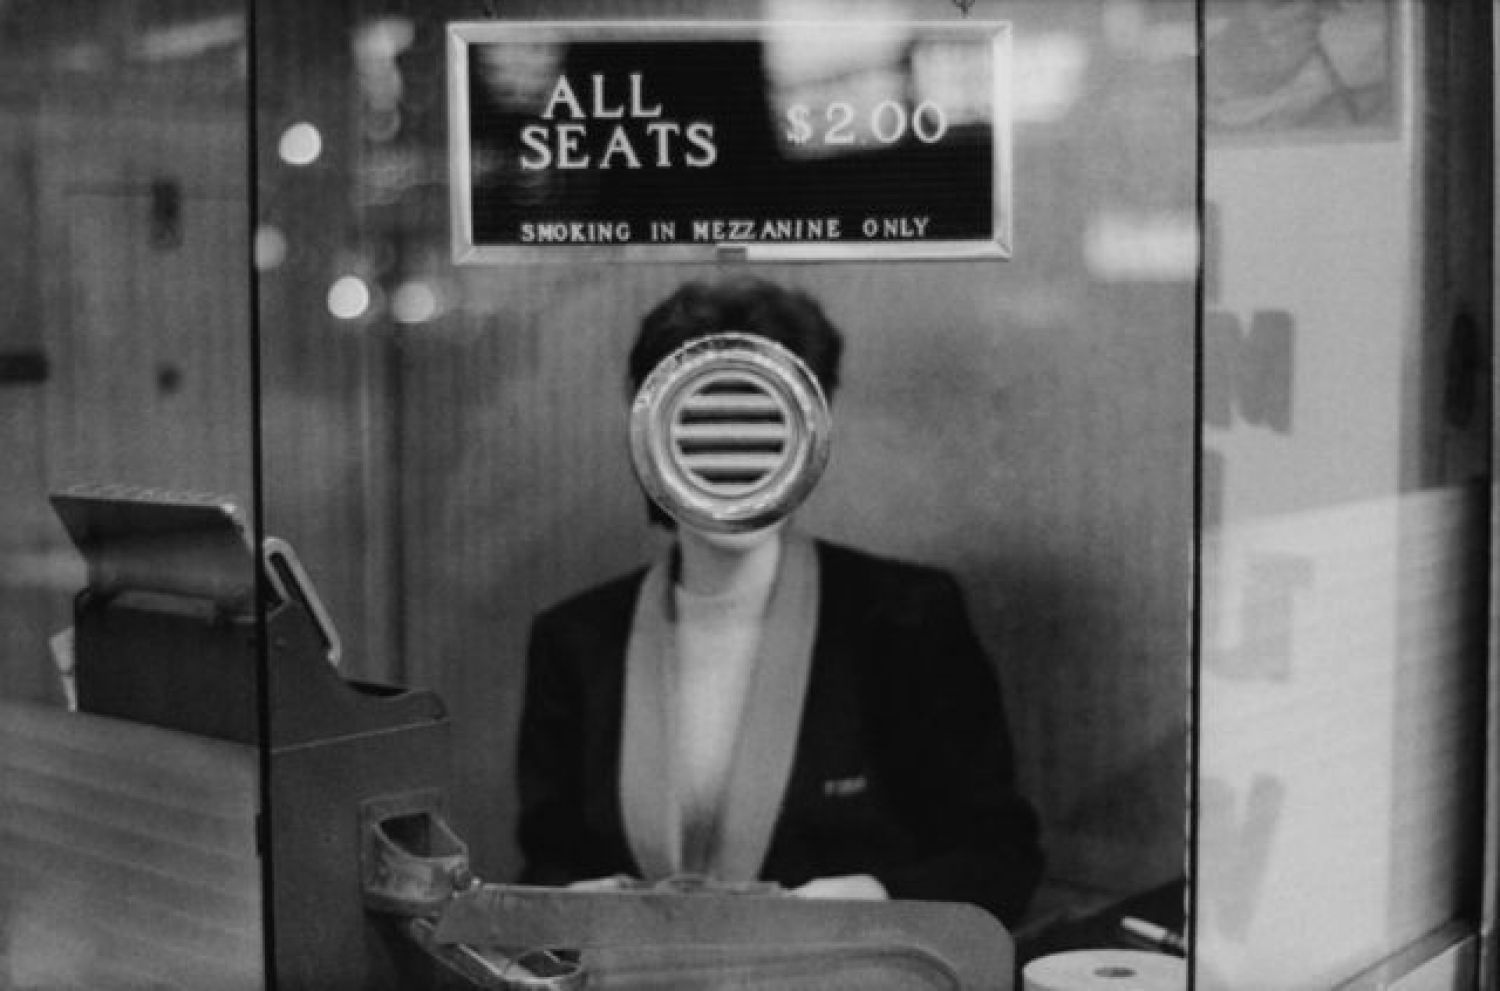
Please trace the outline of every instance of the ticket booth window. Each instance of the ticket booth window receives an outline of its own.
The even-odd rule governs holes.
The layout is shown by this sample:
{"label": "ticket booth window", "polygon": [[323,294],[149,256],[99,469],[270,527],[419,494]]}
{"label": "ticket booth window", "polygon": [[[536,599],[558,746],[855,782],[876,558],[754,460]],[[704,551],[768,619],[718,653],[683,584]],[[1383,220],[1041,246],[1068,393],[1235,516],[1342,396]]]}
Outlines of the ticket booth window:
{"label": "ticket booth window", "polygon": [[[826,469],[792,523],[812,538],[951,575],[982,653],[1001,685],[1018,791],[1036,811],[1047,866],[1012,929],[1018,961],[1091,945],[1142,949],[1118,923],[1133,914],[1178,935],[1184,932],[1195,438],[1197,98],[1193,5],[910,2],[872,9],[856,4],[530,4],[482,5],[358,4],[338,13],[283,3],[259,9],[259,225],[287,249],[258,282],[266,527],[295,545],[338,622],[352,672],[432,689],[446,702],[454,742],[447,812],[485,880],[515,879],[529,870],[516,772],[528,690],[526,659],[537,615],[574,595],[648,564],[673,534],[654,524],[631,462],[629,356],[644,316],[685,283],[755,278],[812,296],[845,337]],[[872,778],[852,766],[823,784],[855,806]],[[305,165],[284,150],[316,131],[320,155]]]}
{"label": "ticket booth window", "polygon": [[[0,381],[0,954],[0,984],[28,987],[416,987],[747,982],[773,986],[1047,986],[1084,977],[1213,990],[1495,986],[1492,606],[1493,14],[1486,5],[1150,0],[713,0],[345,0],[0,0]],[[829,579],[802,614],[769,592],[740,632],[684,623],[686,595],[650,614],[595,608],[613,588],[689,590],[690,533],[734,540],[778,526],[773,589]],[[834,360],[768,343],[750,312],[644,368],[637,344],[662,301],[721,299],[727,285],[812,304],[843,342]],[[624,679],[649,637],[675,660],[727,650],[758,671],[766,641],[807,667],[808,679],[699,680],[700,709],[657,709],[671,755],[651,764]],[[736,808],[761,808],[771,875],[715,876],[746,843],[672,822],[641,848],[639,819],[677,799],[677,760],[717,755]],[[576,771],[576,817],[533,818],[536,796]],[[727,747],[702,743],[739,707],[752,715]],[[955,870],[909,871],[917,853],[958,850]],[[619,662],[579,675],[580,637]],[[581,740],[530,731],[562,710]],[[673,673],[649,699],[696,691]],[[573,875],[539,855],[568,846]]]}

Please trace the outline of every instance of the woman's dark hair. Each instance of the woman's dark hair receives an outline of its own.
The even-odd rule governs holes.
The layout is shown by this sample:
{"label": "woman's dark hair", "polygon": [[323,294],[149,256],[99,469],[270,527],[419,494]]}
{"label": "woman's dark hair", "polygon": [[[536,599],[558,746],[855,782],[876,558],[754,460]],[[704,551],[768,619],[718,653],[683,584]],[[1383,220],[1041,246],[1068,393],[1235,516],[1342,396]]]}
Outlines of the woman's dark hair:
{"label": "woman's dark hair", "polygon": [[712,283],[694,281],[684,284],[645,315],[629,357],[629,377],[632,393],[637,390],[661,360],[692,340],[722,332],[742,332],[767,338],[797,355],[817,378],[830,402],[838,383],[843,337],[811,295],[750,276],[738,276]]}

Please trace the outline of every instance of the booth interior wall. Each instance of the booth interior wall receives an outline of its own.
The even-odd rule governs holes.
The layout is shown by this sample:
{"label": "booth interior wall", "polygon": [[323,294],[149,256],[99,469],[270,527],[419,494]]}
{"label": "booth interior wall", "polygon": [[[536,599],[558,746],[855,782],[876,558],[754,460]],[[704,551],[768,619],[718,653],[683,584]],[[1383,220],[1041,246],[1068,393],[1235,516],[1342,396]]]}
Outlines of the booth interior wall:
{"label": "booth interior wall", "polygon": [[[339,610],[352,607],[355,626],[388,605],[399,612],[398,648],[388,667],[451,704],[456,744],[456,779],[468,783],[454,805],[479,862],[492,875],[517,870],[511,769],[526,635],[537,608],[639,563],[656,544],[628,466],[624,356],[640,314],[683,280],[745,271],[811,290],[849,337],[846,382],[835,401],[836,454],[823,486],[801,517],[806,529],[875,550],[934,563],[958,572],[969,608],[1005,684],[1024,788],[1038,802],[1056,882],[1113,896],[1181,875],[1186,769],[1187,571],[1191,539],[1193,262],[1124,265],[1110,232],[1184,231],[1191,240],[1195,160],[1191,44],[1165,57],[1159,49],[1172,21],[1119,25],[1106,4],[998,4],[985,15],[1012,21],[1019,51],[1081,60],[1078,72],[1049,82],[1062,110],[1016,123],[1016,257],[1008,262],[452,266],[448,261],[448,191],[442,181],[419,183],[400,201],[342,216],[294,175],[276,195],[306,205],[314,244],[341,225],[347,244],[434,280],[453,302],[438,318],[415,327],[376,312],[352,325],[268,321],[270,335],[316,338],[372,359],[363,365],[368,402],[393,433],[379,489],[354,509],[372,542],[390,524],[389,595],[359,601],[346,589]],[[402,68],[416,107],[402,146],[419,176],[441,176],[441,17],[484,13],[466,5],[360,4],[350,17],[366,24],[393,17],[415,26]],[[339,11],[278,7],[279,66],[335,75],[348,35]],[[786,11],[778,6],[571,3],[505,6],[517,19],[745,17]],[[271,521],[334,558],[347,520],[323,524],[327,508],[276,501]],[[297,432],[274,430],[266,476],[296,483],[290,468],[310,456]],[[956,7],[897,4],[895,18],[961,18]],[[377,153],[357,144],[340,163],[358,181]],[[799,14],[855,17],[863,8],[839,4]],[[328,402],[305,371],[305,403]],[[1191,40],[1190,6],[1174,10]]]}

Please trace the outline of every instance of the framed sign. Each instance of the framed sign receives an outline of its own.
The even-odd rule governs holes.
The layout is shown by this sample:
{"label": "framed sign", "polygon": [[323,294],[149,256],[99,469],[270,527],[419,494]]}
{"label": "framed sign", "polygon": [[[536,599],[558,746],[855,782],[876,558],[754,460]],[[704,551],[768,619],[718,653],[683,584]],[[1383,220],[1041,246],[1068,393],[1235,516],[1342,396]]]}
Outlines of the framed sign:
{"label": "framed sign", "polygon": [[1003,23],[641,23],[484,21],[449,24],[448,58],[453,249],[456,262],[754,259],[1007,258],[1011,251],[1009,73],[1009,27]]}

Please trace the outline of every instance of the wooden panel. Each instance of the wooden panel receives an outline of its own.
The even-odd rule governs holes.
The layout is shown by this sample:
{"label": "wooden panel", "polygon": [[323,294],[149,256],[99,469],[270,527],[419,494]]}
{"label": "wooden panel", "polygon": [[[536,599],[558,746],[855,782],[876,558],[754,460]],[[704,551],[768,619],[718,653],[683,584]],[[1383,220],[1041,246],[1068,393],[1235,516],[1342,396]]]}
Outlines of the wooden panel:
{"label": "wooden panel", "polygon": [[232,115],[183,115],[172,121],[166,106],[140,106],[121,93],[115,106],[70,105],[61,92],[38,108],[38,202],[46,222],[38,232],[44,260],[43,336],[54,371],[47,398],[48,486],[56,487],[84,480],[231,492],[248,506],[250,492],[250,362],[243,124]]}
{"label": "wooden panel", "polygon": [[158,180],[178,187],[179,244],[153,248],[153,193],[135,184],[107,190],[68,190],[61,202],[70,293],[59,308],[66,316],[48,327],[55,370],[48,409],[49,487],[56,488],[79,482],[111,482],[233,494],[248,508],[251,425],[248,321],[245,271],[233,263],[243,254],[243,202],[231,192],[208,196],[183,187],[179,178]]}
{"label": "wooden panel", "polygon": [[7,936],[0,950],[0,969],[16,987],[79,988],[259,988],[262,984],[259,870],[254,827],[258,792],[255,750],[130,723],[5,701],[0,704],[0,928]]}
{"label": "wooden panel", "polygon": [[82,561],[61,556],[56,522],[42,496],[45,455],[41,439],[44,434],[41,387],[0,388],[0,450],[7,451],[8,465],[0,474],[0,512],[4,512],[4,536],[0,538],[0,662],[0,697],[60,702],[64,696],[49,657],[47,638],[68,625],[72,593],[82,586],[85,577]]}
{"label": "wooden panel", "polygon": [[45,501],[49,490],[78,481],[112,481],[232,492],[248,505],[251,498],[249,357],[243,109],[218,88],[190,87],[157,104],[125,86],[102,87],[78,75],[52,86],[34,79],[31,93],[6,89],[5,174],[16,179],[6,212],[23,221],[7,228],[6,266],[21,265],[20,286],[0,312],[0,346],[35,350],[46,361],[46,381],[5,388],[3,416],[7,465],[0,502],[7,523],[0,605],[6,616],[3,690],[14,697],[58,699],[45,639],[66,625],[71,597],[81,585],[82,568]]}
{"label": "wooden panel", "polygon": [[[41,700],[62,698],[46,655],[46,637],[66,624],[66,599],[56,594],[54,568],[47,541],[53,533],[49,510],[39,498],[47,459],[43,448],[45,381],[0,381],[0,452],[4,452],[5,468],[0,474],[0,508],[6,524],[0,532],[0,673],[0,696]],[[8,232],[0,241],[0,283],[9,288],[0,302],[0,355],[39,355],[45,360],[41,315],[41,290],[35,243],[37,229],[35,186],[36,154],[33,117],[26,109],[0,110],[0,188],[29,193],[0,197],[0,229]]]}

